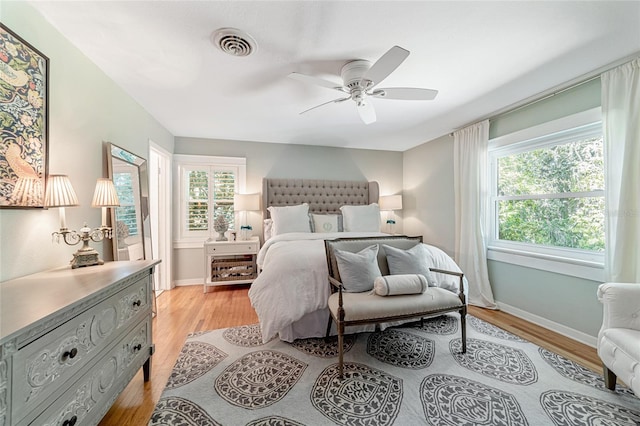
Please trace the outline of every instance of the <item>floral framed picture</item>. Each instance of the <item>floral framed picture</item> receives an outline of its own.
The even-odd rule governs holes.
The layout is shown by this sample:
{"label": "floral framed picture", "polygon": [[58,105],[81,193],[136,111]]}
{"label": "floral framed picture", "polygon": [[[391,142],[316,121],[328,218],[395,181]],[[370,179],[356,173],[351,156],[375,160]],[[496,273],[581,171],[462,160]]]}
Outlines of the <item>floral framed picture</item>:
{"label": "floral framed picture", "polygon": [[48,171],[48,95],[49,59],[0,22],[0,136],[1,140],[0,151],[0,208],[43,208],[46,178]]}

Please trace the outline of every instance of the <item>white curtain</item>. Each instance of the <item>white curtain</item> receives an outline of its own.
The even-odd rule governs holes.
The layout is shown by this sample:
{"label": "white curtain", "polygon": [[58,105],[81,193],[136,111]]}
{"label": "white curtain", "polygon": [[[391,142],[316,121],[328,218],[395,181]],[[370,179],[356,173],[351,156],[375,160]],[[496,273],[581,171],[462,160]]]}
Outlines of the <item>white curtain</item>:
{"label": "white curtain", "polygon": [[484,121],[454,132],[454,170],[456,238],[455,245],[455,259],[467,278],[469,285],[469,304],[495,309],[496,307],[488,276],[486,256],[485,223],[486,218],[487,176],[489,121]]}
{"label": "white curtain", "polygon": [[640,282],[640,57],[601,75],[602,89],[602,105],[605,158],[605,189],[606,211],[605,219],[606,233],[606,257],[605,262],[606,280],[612,282]]}

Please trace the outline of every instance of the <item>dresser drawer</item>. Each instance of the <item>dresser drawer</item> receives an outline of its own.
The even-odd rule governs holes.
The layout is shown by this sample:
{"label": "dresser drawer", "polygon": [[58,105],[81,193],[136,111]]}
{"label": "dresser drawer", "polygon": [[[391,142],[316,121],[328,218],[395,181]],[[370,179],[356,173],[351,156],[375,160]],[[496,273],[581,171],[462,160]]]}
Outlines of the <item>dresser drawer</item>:
{"label": "dresser drawer", "polygon": [[89,370],[86,375],[68,389],[64,395],[60,395],[56,402],[42,413],[32,424],[46,426],[63,426],[66,422],[77,426],[84,425],[93,425],[99,422],[110,402],[122,389],[150,355],[151,337],[150,317],[145,321],[136,327],[94,366]]}
{"label": "dresser drawer", "polygon": [[209,244],[205,246],[207,250],[206,254],[211,255],[243,254],[257,254],[258,250],[258,241],[245,241],[247,242],[233,243]]}
{"label": "dresser drawer", "polygon": [[146,274],[124,289],[45,335],[20,349],[13,357],[12,374],[12,425],[22,420],[32,409],[61,388],[65,382],[74,376],[88,363],[100,356],[101,352],[114,343],[115,336],[139,321],[150,312],[149,281],[151,276]]}

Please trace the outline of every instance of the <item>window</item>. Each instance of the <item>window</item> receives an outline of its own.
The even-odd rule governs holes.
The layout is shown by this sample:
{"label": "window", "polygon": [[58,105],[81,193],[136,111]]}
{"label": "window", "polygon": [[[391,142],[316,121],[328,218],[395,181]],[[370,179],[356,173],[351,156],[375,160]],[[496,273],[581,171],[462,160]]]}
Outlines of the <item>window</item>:
{"label": "window", "polygon": [[567,119],[507,138],[490,142],[491,181],[490,234],[489,249],[563,261],[576,264],[602,265],[605,237],[604,222],[605,207],[604,192],[604,164],[602,130],[600,121],[592,122],[593,114],[588,114],[590,123],[584,125],[585,114],[578,118]]}
{"label": "window", "polygon": [[235,192],[244,192],[246,167],[244,158],[218,157],[175,155],[177,170],[176,176],[179,176],[179,187],[177,192],[180,196],[179,213],[179,242],[185,242],[189,248],[193,245],[188,243],[197,241],[200,245],[205,238],[216,236],[215,221],[226,221],[229,229],[234,229],[235,219],[233,200]]}

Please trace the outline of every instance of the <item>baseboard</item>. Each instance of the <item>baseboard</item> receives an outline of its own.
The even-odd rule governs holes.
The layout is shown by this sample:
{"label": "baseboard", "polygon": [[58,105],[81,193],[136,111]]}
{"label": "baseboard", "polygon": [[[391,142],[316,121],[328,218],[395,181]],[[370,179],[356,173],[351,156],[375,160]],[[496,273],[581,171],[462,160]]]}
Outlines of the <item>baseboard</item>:
{"label": "baseboard", "polygon": [[173,283],[174,286],[182,286],[199,285],[203,285],[203,283],[202,279],[196,278],[192,279],[188,279],[174,280]]}
{"label": "baseboard", "polygon": [[562,335],[594,348],[597,346],[597,337],[592,336],[582,332],[533,314],[515,307],[500,302],[496,302],[500,310],[552,331]]}

